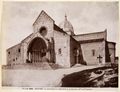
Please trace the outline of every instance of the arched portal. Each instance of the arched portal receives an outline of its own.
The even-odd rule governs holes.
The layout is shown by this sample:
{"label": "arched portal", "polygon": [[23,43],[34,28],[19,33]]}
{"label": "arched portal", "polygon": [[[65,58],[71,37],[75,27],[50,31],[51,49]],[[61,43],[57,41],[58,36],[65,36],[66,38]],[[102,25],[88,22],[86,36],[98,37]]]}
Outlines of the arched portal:
{"label": "arched portal", "polygon": [[28,53],[27,51],[28,58],[27,63],[41,62],[42,61],[42,57],[46,55],[47,51],[47,46],[45,42],[42,38],[38,37],[34,39],[33,39],[28,48]]}

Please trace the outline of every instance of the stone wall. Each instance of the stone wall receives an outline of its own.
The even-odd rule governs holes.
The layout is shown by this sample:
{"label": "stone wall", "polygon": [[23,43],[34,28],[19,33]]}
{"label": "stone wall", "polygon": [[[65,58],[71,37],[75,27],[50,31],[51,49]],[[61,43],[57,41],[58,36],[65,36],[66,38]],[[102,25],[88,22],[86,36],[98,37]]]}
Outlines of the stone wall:
{"label": "stone wall", "polygon": [[111,63],[115,63],[115,53],[116,49],[115,51],[115,45],[117,45],[113,42],[106,42],[108,43],[108,47],[110,60]]}
{"label": "stone wall", "polygon": [[[43,11],[41,13],[33,24],[33,33],[31,34],[23,40],[22,40],[20,44],[14,46],[7,50],[7,64],[15,64],[26,63],[26,61],[28,58],[27,53],[30,43],[37,37],[39,37],[43,39],[48,47],[48,40],[51,45],[51,49],[50,52],[45,56],[49,57],[49,60],[64,67],[69,67],[75,64],[76,62],[76,58],[74,55],[75,52],[74,51],[75,47],[77,50],[79,47],[79,63],[83,63],[81,62],[84,61],[88,64],[86,65],[101,64],[105,64],[106,57],[108,57],[106,51],[106,45],[107,43],[107,48],[110,56],[110,60],[113,62],[115,62],[115,43],[105,41],[107,40],[107,33],[106,31],[93,33],[83,34],[72,36],[72,37],[65,32],[56,25],[53,23],[55,23],[54,20]],[[45,36],[41,35],[42,34],[38,32],[41,27],[45,27],[47,30],[47,32]],[[100,63],[99,57],[101,57],[101,61]]]}
{"label": "stone wall", "polygon": [[[77,63],[82,63],[83,59],[81,55],[82,55],[81,48],[81,47],[79,43],[80,42],[77,42],[74,38],[70,37],[70,60],[71,66],[75,65]],[[79,52],[80,53],[77,53],[77,49]],[[78,54],[80,55],[77,55]]]}
{"label": "stone wall", "polygon": [[70,36],[64,33],[62,33],[58,31],[54,31],[54,38],[55,48],[55,52],[56,58],[55,56],[56,60],[56,64],[58,64],[64,67],[70,67],[70,50],[69,52],[70,48],[69,45],[70,47]]}
{"label": "stone wall", "polygon": [[[30,43],[37,37],[38,37],[44,40],[48,48],[48,41],[42,36],[41,36],[39,32],[37,32],[32,34],[28,37],[25,38],[27,39],[25,39],[21,42],[21,46],[22,52],[21,51],[22,55],[21,58],[22,56],[22,60],[25,64],[26,62],[26,61],[28,58],[27,53]],[[48,57],[49,57],[48,53],[47,56]]]}
{"label": "stone wall", "polygon": [[105,42],[107,39],[107,32],[105,31],[101,32],[91,33],[86,34],[82,34],[74,36],[73,36],[78,42],[79,40],[79,44],[80,43],[83,56],[84,61],[87,62],[88,65],[98,64],[100,63],[99,60],[99,56],[103,58],[100,59],[102,59],[102,63],[100,64],[104,64],[106,59],[106,55],[105,48],[106,44],[105,46]]}
{"label": "stone wall", "polygon": [[54,26],[54,20],[43,11],[41,13],[36,20],[33,25],[34,33],[40,31],[38,30],[42,27],[45,27],[47,29],[47,33],[46,37],[48,38],[52,36],[53,38],[53,32],[54,28],[53,30]]}
{"label": "stone wall", "polygon": [[12,65],[21,64],[21,44],[18,44],[8,49],[6,53],[7,53],[7,65]]}
{"label": "stone wall", "polygon": [[91,40],[96,39],[101,39],[101,38],[106,40],[107,38],[107,32],[105,31],[102,32],[90,33],[89,33],[77,35],[73,36],[77,41]]}
{"label": "stone wall", "polygon": [[98,59],[99,55],[103,58],[100,60],[102,60],[101,64],[105,64],[105,41],[101,41],[103,42],[99,42],[85,43],[81,44],[82,52],[84,60],[87,64],[88,65],[93,65],[100,64],[99,59],[99,57]]}

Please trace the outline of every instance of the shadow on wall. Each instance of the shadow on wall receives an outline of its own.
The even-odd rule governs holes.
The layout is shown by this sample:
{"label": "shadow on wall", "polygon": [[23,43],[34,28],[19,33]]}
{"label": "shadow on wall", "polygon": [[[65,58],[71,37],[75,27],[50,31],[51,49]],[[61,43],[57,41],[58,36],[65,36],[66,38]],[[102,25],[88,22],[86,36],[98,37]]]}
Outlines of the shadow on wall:
{"label": "shadow on wall", "polygon": [[50,61],[53,63],[55,63],[56,59],[55,54],[55,43],[53,37],[51,38],[50,51]]}
{"label": "shadow on wall", "polygon": [[109,49],[107,40],[105,45],[106,57],[106,63],[110,63],[111,62]]}
{"label": "shadow on wall", "polygon": [[82,52],[78,55],[80,55],[79,58],[79,63],[85,65],[87,65],[87,62],[84,60],[82,50],[80,45],[80,52]]}
{"label": "shadow on wall", "polygon": [[71,37],[70,38],[70,58],[71,66],[74,66],[76,64],[80,64],[87,65],[86,61],[84,61],[81,47],[79,42],[78,42]]}

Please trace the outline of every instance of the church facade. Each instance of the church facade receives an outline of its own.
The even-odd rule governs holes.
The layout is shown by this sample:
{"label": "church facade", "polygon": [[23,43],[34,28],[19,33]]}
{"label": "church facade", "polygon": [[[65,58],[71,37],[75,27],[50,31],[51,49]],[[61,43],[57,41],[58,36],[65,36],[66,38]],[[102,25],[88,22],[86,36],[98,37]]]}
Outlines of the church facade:
{"label": "church facade", "polygon": [[71,67],[75,65],[76,64],[94,65],[110,63],[114,63],[115,61],[115,44],[116,43],[107,41],[107,30],[100,32],[84,34],[76,35],[74,34],[74,30],[72,24],[68,21],[67,16],[65,16],[65,20],[58,26],[54,23],[56,22],[45,12],[43,11],[42,10],[40,14],[33,24],[33,33],[31,34],[20,42],[20,43],[8,49],[7,50],[7,65],[13,65],[31,63],[36,63],[45,62],[54,63],[59,65],[63,67]]}

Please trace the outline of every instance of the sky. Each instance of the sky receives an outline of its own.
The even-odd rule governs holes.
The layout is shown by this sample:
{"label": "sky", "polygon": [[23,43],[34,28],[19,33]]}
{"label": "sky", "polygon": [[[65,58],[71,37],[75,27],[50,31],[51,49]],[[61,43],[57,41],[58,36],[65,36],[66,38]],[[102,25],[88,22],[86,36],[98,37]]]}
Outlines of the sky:
{"label": "sky", "polygon": [[[117,2],[82,2],[78,1],[80,2],[4,2],[3,4],[2,23],[2,31],[4,35],[3,39],[4,45],[6,49],[19,43],[26,37],[33,32],[33,28],[32,25],[42,10],[44,10],[48,15],[52,17],[56,24],[59,25],[64,19],[66,13],[68,19],[71,23],[73,26],[75,34],[82,34],[87,33],[105,31],[103,30],[107,29],[107,37],[108,41],[112,41],[118,43],[119,39],[118,26],[119,26],[118,22],[119,18],[119,14],[118,10],[119,10]],[[117,55],[118,53],[118,45],[117,43],[116,47]]]}

